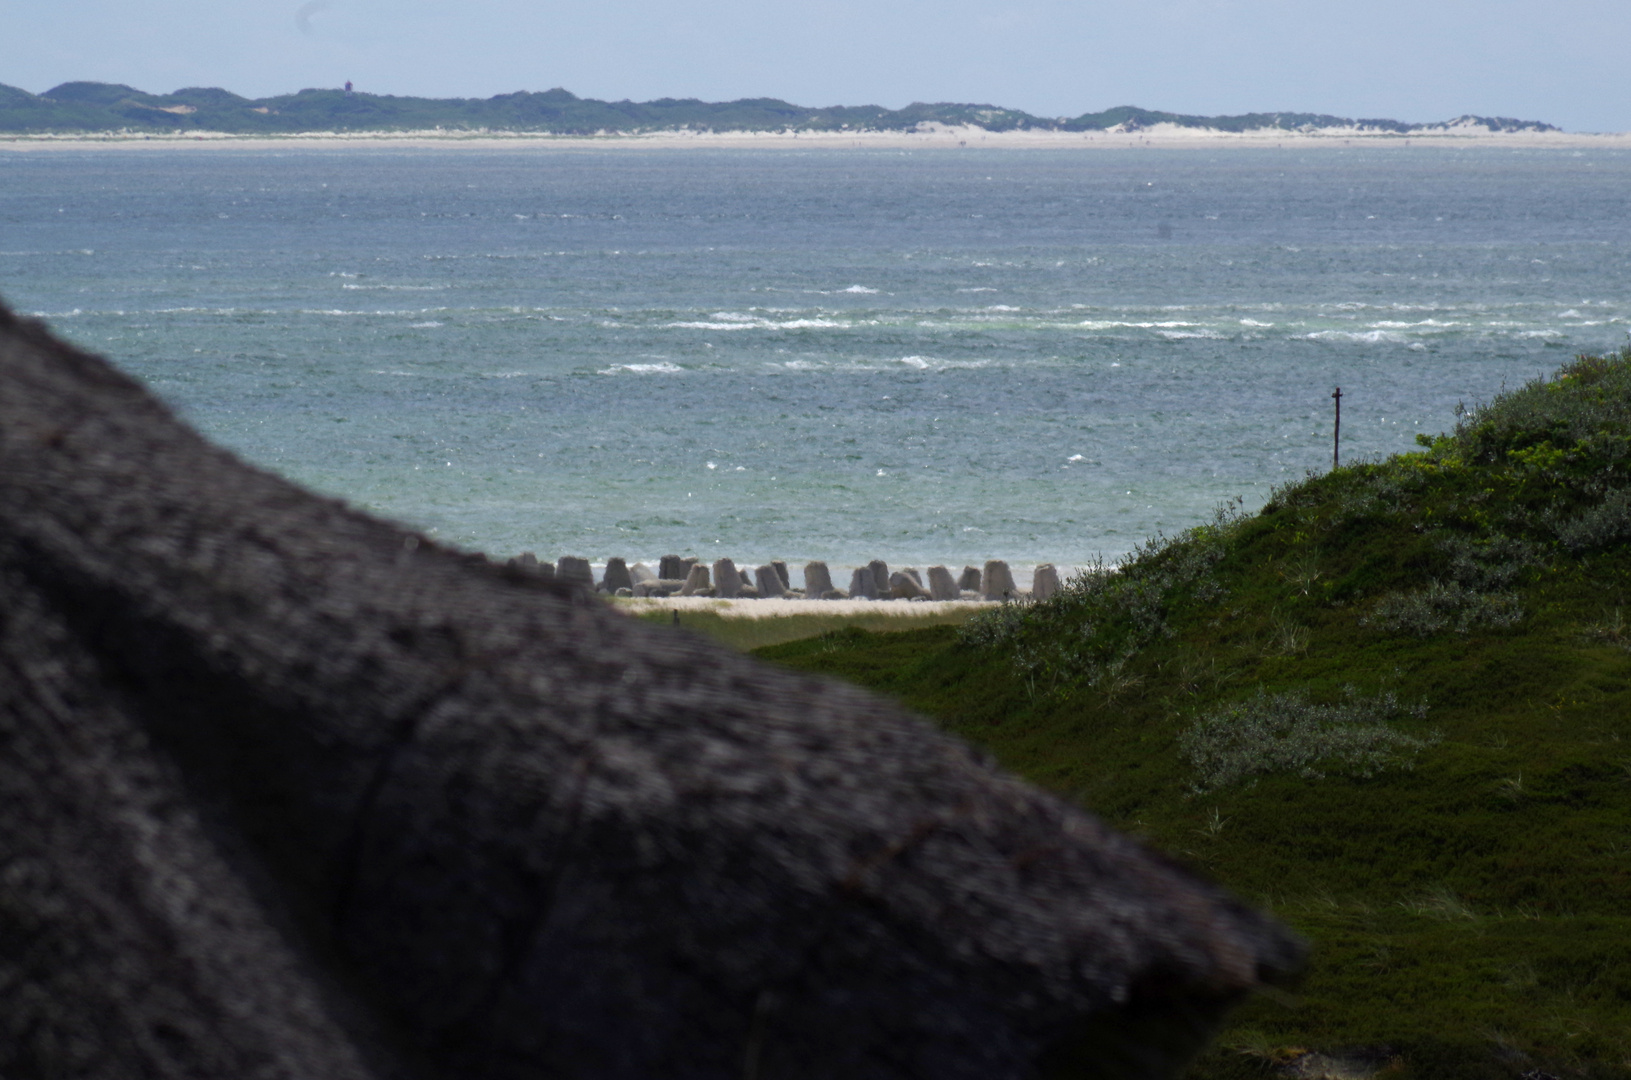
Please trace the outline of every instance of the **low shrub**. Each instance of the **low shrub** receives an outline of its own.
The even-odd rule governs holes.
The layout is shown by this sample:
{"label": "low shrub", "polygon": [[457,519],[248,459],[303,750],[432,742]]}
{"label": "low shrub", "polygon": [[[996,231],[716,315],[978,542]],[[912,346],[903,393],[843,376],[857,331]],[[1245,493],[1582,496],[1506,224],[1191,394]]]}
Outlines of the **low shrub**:
{"label": "low shrub", "polygon": [[1598,503],[1572,516],[1560,518],[1553,523],[1553,530],[1558,539],[1573,553],[1599,549],[1631,538],[1631,489],[1621,489],[1610,492]]}
{"label": "low shrub", "polygon": [[1195,771],[1194,791],[1204,793],[1271,774],[1287,772],[1315,780],[1333,771],[1367,778],[1388,767],[1410,767],[1417,752],[1439,740],[1435,734],[1420,739],[1391,727],[1390,720],[1426,718],[1426,701],[1403,705],[1391,690],[1366,698],[1351,686],[1346,688],[1342,700],[1333,704],[1312,703],[1299,691],[1270,694],[1261,689],[1251,698],[1207,712],[1178,737],[1180,755]]}
{"label": "low shrub", "polygon": [[1361,624],[1387,632],[1427,637],[1447,629],[1465,635],[1475,629],[1511,627],[1521,620],[1523,611],[1517,594],[1509,592],[1481,592],[1455,581],[1445,582],[1433,581],[1424,589],[1388,593],[1379,599],[1370,615],[1361,620]]}
{"label": "low shrub", "polygon": [[1509,587],[1548,565],[1546,549],[1543,545],[1518,537],[1496,532],[1485,536],[1451,535],[1442,540],[1440,546],[1446,557],[1448,576],[1457,583],[1480,592],[1491,592]]}
{"label": "low shrub", "polygon": [[1607,356],[1583,356],[1559,369],[1554,378],[1537,380],[1500,396],[1486,405],[1464,413],[1454,432],[1455,448],[1470,462],[1487,465],[1526,465],[1533,469],[1561,470],[1584,458],[1596,459],[1593,463],[1618,465],[1631,459],[1631,366],[1631,347]]}

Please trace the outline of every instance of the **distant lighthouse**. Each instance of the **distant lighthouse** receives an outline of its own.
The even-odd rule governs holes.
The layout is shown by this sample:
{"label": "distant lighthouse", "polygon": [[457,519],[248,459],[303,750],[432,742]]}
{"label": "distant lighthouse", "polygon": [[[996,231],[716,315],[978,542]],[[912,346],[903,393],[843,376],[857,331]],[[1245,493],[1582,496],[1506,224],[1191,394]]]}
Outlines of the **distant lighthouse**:
{"label": "distant lighthouse", "polygon": [[351,80],[347,80],[344,87],[345,93],[350,94],[353,92],[353,84]]}

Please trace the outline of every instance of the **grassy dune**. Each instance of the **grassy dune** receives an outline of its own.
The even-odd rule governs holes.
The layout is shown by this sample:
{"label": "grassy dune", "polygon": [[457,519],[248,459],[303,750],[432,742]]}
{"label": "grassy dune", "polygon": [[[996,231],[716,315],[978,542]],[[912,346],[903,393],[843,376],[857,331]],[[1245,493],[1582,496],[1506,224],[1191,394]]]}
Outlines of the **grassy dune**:
{"label": "grassy dune", "polygon": [[1276,912],[1315,943],[1313,970],[1295,996],[1262,998],[1240,1010],[1194,1077],[1348,1074],[1410,1078],[1631,1077],[1631,354],[1581,360],[1463,417],[1455,430],[1414,453],[1344,468],[1279,490],[1256,515],[1224,510],[1212,524],[1145,546],[1121,572],[1082,576],[1054,601],[979,614],[965,625],[879,635],[855,628],[758,650],[766,659],[851,679],[897,696],[1038,783],[1065,794]]}

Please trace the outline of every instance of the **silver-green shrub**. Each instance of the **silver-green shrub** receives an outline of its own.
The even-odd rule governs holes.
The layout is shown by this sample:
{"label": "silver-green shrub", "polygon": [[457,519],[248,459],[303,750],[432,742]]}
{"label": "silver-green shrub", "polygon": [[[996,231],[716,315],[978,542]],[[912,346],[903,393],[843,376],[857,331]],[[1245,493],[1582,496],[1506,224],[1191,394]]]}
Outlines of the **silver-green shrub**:
{"label": "silver-green shrub", "polygon": [[1517,581],[1545,568],[1550,563],[1543,545],[1522,538],[1494,532],[1478,536],[1451,533],[1440,540],[1440,547],[1448,560],[1448,576],[1454,581],[1480,592],[1490,592],[1508,587]]}
{"label": "silver-green shrub", "polygon": [[1320,778],[1330,772],[1368,777],[1388,767],[1411,767],[1416,752],[1438,741],[1438,736],[1415,737],[1395,729],[1390,722],[1402,718],[1421,719],[1426,716],[1426,701],[1404,705],[1391,690],[1367,698],[1349,686],[1338,704],[1316,704],[1299,691],[1269,695],[1260,689],[1254,697],[1206,712],[1178,738],[1181,757],[1196,771],[1195,791],[1206,792],[1241,782],[1250,784],[1263,775],[1290,772],[1309,778]]}
{"label": "silver-green shrub", "polygon": [[1555,521],[1553,527],[1555,535],[1570,551],[1575,553],[1609,546],[1631,537],[1631,491],[1622,489],[1609,492],[1601,501],[1587,507],[1578,514]]}
{"label": "silver-green shrub", "polygon": [[1448,629],[1463,635],[1480,628],[1501,628],[1516,624],[1524,616],[1517,594],[1509,592],[1480,592],[1457,581],[1443,582],[1433,581],[1424,589],[1389,593],[1380,598],[1370,614],[1360,623],[1390,633],[1403,633],[1424,638]]}

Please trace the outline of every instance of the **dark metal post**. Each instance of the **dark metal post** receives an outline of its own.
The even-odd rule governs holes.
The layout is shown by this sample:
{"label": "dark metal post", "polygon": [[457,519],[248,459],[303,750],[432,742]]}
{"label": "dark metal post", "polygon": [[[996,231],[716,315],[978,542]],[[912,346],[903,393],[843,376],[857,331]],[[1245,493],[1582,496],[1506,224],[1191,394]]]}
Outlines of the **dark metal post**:
{"label": "dark metal post", "polygon": [[1334,414],[1333,443],[1333,471],[1340,466],[1340,414],[1342,391],[1338,386],[1331,396],[1334,402],[1335,409]]}

